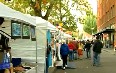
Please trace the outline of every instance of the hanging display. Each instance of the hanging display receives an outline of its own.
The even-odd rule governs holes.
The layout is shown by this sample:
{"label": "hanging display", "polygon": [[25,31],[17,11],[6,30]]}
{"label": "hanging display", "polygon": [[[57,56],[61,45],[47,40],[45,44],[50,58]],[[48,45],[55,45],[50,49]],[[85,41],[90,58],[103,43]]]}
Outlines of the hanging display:
{"label": "hanging display", "polygon": [[17,38],[21,38],[21,23],[16,21],[11,21],[11,35],[13,39]]}
{"label": "hanging display", "polygon": [[25,39],[30,39],[30,29],[29,25],[23,24],[22,31],[23,31],[22,34],[22,38]]}
{"label": "hanging display", "polygon": [[31,26],[30,30],[31,28],[31,40],[34,41],[36,40],[35,30],[35,26]]}

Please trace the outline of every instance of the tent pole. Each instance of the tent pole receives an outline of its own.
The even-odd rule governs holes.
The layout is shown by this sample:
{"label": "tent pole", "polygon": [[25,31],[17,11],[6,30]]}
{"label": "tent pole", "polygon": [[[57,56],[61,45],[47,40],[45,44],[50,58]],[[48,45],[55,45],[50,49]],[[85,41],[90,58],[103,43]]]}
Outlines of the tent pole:
{"label": "tent pole", "polygon": [[[37,32],[35,30],[36,35],[35,33],[36,43],[36,65],[38,65],[37,62],[38,64],[37,59]],[[37,67],[39,66],[36,66],[36,73],[37,73]]]}

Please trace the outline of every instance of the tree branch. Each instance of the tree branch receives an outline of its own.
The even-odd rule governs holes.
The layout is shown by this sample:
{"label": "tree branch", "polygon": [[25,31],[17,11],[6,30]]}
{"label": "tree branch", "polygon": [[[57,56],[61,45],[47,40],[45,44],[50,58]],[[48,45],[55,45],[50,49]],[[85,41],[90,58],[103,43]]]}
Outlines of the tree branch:
{"label": "tree branch", "polygon": [[48,18],[52,9],[54,4],[54,0],[52,0],[50,3],[50,4],[47,10],[46,14],[43,18],[43,19],[48,20]]}
{"label": "tree branch", "polygon": [[42,17],[41,8],[41,6],[42,0],[37,0],[34,2],[31,0],[30,0],[30,4],[33,9],[34,9],[34,13],[36,14],[33,15],[37,16]]}

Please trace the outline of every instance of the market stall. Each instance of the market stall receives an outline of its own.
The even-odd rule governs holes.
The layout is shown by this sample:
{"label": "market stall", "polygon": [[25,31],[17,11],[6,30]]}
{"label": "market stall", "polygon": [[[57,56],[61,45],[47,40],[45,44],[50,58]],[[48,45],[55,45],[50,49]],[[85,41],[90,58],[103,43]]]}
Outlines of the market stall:
{"label": "market stall", "polygon": [[[24,71],[24,73],[38,73],[36,67],[37,69],[38,64],[37,63],[37,56],[36,52],[37,49],[36,44],[37,46],[36,39],[36,33],[35,35],[36,31],[35,29],[36,25],[35,27],[36,20],[32,18],[27,17],[27,16],[20,12],[14,10],[1,3],[0,4],[0,9],[1,7],[0,14],[0,23],[2,20],[2,23],[0,25],[0,42],[2,39],[2,44],[0,44],[1,48],[0,46],[0,54],[2,54],[0,58],[0,71],[5,70],[11,68],[11,64],[10,65],[11,61],[7,61],[9,60],[6,55],[5,49],[7,48],[11,47],[12,60],[13,66],[14,68],[12,68],[13,69],[15,68],[15,70],[13,71]],[[3,42],[5,41],[5,45],[6,44],[6,39],[9,39],[8,40],[7,46],[5,46],[5,48],[4,47],[4,46]],[[34,59],[33,61],[29,61],[32,59]],[[3,38],[4,36],[5,40],[4,41]]]}
{"label": "market stall", "polygon": [[[46,57],[47,39],[48,39],[50,44],[50,40],[51,41],[49,37],[50,37],[51,33],[57,31],[57,29],[49,22],[39,17],[31,16],[30,17],[22,13],[12,9],[1,3],[0,4],[0,9],[1,7],[0,13],[0,17],[4,19],[4,21],[1,25],[0,23],[0,33],[9,39],[9,45],[11,48],[11,53],[13,58],[13,62],[15,62],[15,64],[13,65],[17,66],[17,62],[16,64],[17,61],[19,66],[19,62],[23,67],[27,68],[23,70],[24,72],[25,73],[44,73],[44,71],[46,68]],[[15,68],[17,68],[16,66]]]}
{"label": "market stall", "polygon": [[[45,59],[46,63],[44,64],[45,65],[45,69],[47,71],[46,69],[49,67],[48,67],[53,65],[52,59],[53,57],[52,56],[53,55],[52,49],[53,49],[54,44],[52,44],[52,41],[54,43],[54,41],[53,41],[54,38],[53,38],[53,35],[51,34],[57,31],[56,27],[50,23],[50,22],[46,21],[47,22],[47,24],[43,24],[43,23],[41,24],[37,24],[36,27],[39,27],[40,29],[37,29],[37,31],[40,31],[43,32],[43,33],[39,33],[39,32],[37,32],[38,35],[37,35],[38,41],[36,42],[41,43],[41,45],[43,45],[43,47],[45,50],[44,50],[44,55],[43,55]],[[47,55],[47,47],[48,47],[47,44],[51,46],[51,48],[52,48],[49,54]],[[42,35],[43,35],[44,32],[44,37],[42,37],[43,39],[38,39],[41,38]],[[40,21],[37,21],[37,23]],[[40,29],[42,29],[40,30]],[[46,57],[48,57],[46,58]],[[37,17],[36,17],[37,18]],[[39,45],[38,45],[39,46]],[[49,59],[49,60],[48,60]],[[47,63],[47,64],[46,64]]]}

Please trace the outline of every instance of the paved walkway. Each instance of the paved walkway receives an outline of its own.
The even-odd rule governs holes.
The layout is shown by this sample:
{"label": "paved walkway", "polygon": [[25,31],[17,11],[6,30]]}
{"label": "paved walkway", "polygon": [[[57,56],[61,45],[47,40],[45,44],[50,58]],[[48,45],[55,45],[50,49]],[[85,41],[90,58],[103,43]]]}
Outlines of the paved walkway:
{"label": "paved walkway", "polygon": [[116,73],[116,56],[114,51],[112,50],[114,49],[103,49],[101,55],[101,66],[99,67],[92,66],[92,59],[85,59],[86,56],[84,54],[83,59],[84,60],[75,60],[74,62],[76,66],[76,69],[68,69],[64,70],[55,68],[56,67],[52,68],[50,68],[54,70],[49,70],[49,73]]}

